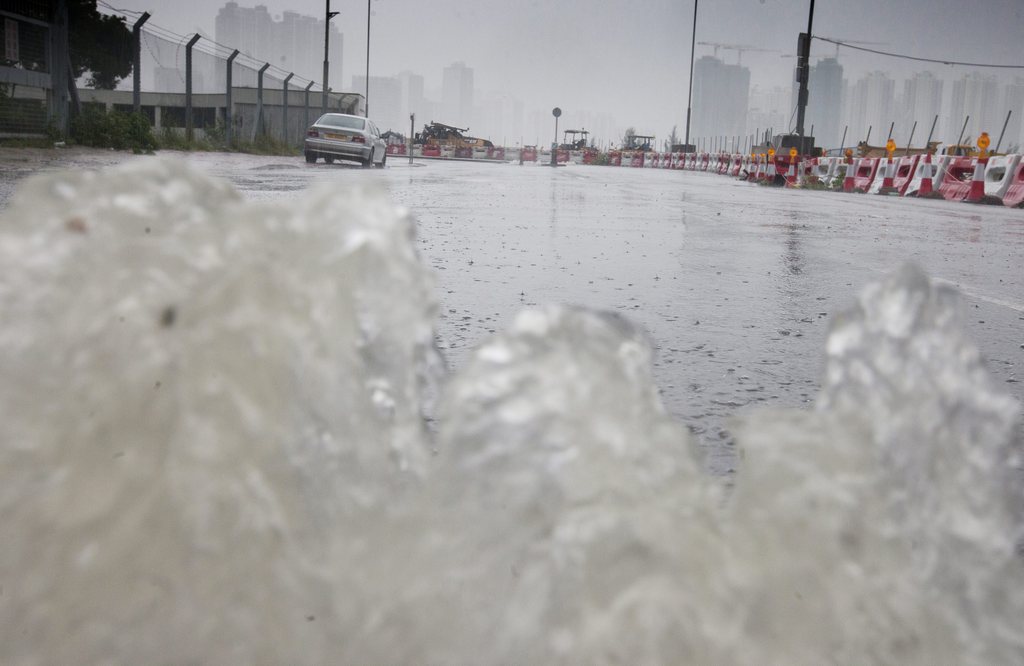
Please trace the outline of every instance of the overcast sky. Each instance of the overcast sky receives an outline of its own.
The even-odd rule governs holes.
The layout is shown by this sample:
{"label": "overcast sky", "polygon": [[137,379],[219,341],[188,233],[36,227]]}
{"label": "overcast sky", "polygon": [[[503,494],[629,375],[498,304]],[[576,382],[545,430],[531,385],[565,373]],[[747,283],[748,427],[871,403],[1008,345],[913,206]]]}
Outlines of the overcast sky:
{"label": "overcast sky", "polygon": [[[407,69],[425,75],[428,90],[440,87],[442,67],[460,60],[475,70],[476,92],[503,91],[522,99],[528,109],[576,108],[613,113],[619,121],[662,136],[685,121],[693,0],[372,0],[371,75],[392,75]],[[1024,0],[817,0],[814,21],[814,33],[837,38],[881,43],[877,48],[932,58],[1024,65]],[[790,85],[794,58],[797,34],[807,28],[807,0],[702,0],[698,9],[697,40],[752,46],[770,51],[743,53],[743,64],[751,68],[753,86]],[[150,11],[153,22],[180,33],[202,31],[211,35],[221,0],[109,0],[113,6]],[[332,0],[332,9],[341,13],[335,20],[345,37],[344,78],[346,85],[365,68],[367,0]],[[922,69],[958,76],[972,68],[932,67],[843,50],[839,55],[851,81],[867,70],[883,69],[899,78]],[[287,9],[321,17],[325,0],[238,0],[241,6],[266,5],[273,16]],[[983,70],[1009,80],[1014,76],[1024,77],[1024,70]],[[815,42],[813,55],[835,55],[835,47]],[[736,63],[736,51],[719,51],[725,62]],[[713,49],[697,45],[697,58]]]}

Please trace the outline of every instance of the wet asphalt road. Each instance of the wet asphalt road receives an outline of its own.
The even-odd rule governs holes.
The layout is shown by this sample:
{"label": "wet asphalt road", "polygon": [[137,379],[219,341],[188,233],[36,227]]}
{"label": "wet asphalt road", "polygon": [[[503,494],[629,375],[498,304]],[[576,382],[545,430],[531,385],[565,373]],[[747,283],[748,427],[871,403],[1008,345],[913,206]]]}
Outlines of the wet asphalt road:
{"label": "wet asphalt road", "polygon": [[[503,329],[518,309],[552,301],[621,312],[647,329],[657,353],[655,375],[668,410],[700,435],[709,470],[728,473],[736,464],[728,429],[728,416],[752,405],[801,406],[814,400],[829,317],[850,304],[862,286],[910,259],[934,276],[960,287],[967,300],[969,333],[981,348],[995,377],[1021,401],[1024,393],[1024,210],[862,195],[770,189],[707,173],[583,166],[561,168],[432,161],[409,166],[407,159],[391,158],[385,170],[364,170],[344,165],[306,165],[301,159],[207,153],[184,156],[200,168],[230,181],[252,200],[294,198],[313,182],[370,179],[385,183],[394,202],[406,206],[417,216],[421,254],[437,272],[441,303],[438,339],[451,367],[458,367],[470,349],[494,331]],[[0,206],[4,206],[16,180],[41,169],[98,166],[141,157],[98,151],[7,151],[0,153]]]}

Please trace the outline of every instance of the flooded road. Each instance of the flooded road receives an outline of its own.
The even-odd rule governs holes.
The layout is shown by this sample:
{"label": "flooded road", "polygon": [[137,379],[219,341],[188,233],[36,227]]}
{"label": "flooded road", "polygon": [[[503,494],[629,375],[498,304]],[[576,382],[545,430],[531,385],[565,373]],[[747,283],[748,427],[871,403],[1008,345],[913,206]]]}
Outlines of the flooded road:
{"label": "flooded road", "polygon": [[[469,350],[508,326],[515,313],[525,307],[554,302],[618,311],[646,329],[656,350],[655,377],[668,411],[699,435],[708,469],[725,474],[736,467],[728,417],[751,405],[800,406],[812,402],[819,388],[824,340],[831,315],[850,304],[861,286],[909,260],[962,290],[968,306],[968,332],[981,349],[995,378],[1021,401],[1024,363],[1024,211],[944,202],[769,189],[706,173],[576,166],[554,169],[532,166],[408,161],[392,157],[384,170],[365,170],[344,165],[306,165],[298,158],[196,153],[182,156],[203,170],[227,180],[252,200],[298,199],[313,182],[371,180],[386,186],[393,201],[408,208],[417,218],[419,247],[427,263],[436,270],[441,304],[437,341],[451,367],[460,368]],[[15,182],[40,169],[98,167],[122,161],[151,158],[96,151],[5,151],[0,169],[0,206],[5,206]]]}

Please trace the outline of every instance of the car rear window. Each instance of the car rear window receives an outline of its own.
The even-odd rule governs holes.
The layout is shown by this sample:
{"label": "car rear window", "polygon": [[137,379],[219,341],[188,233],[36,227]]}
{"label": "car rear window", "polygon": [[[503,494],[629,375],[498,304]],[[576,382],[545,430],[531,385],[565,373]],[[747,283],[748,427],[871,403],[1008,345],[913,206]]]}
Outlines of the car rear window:
{"label": "car rear window", "polygon": [[317,125],[360,130],[365,129],[365,120],[361,118],[341,115],[332,115],[328,114],[323,116],[317,121]]}

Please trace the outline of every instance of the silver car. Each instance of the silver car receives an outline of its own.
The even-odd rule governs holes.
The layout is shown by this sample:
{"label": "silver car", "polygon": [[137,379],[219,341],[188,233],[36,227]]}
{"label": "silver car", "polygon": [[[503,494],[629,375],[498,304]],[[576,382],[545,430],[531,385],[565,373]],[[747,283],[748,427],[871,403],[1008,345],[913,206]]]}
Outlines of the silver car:
{"label": "silver car", "polygon": [[307,131],[304,147],[306,163],[315,163],[321,156],[329,165],[336,159],[358,160],[365,168],[374,165],[383,169],[386,162],[386,143],[381,139],[379,130],[371,121],[363,117],[336,113],[328,113],[321,116]]}

